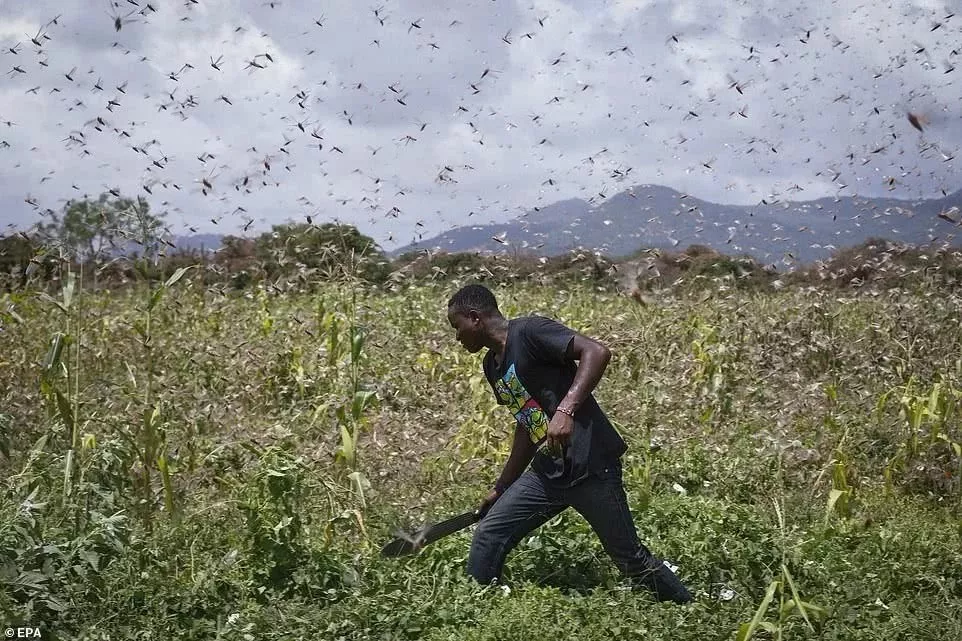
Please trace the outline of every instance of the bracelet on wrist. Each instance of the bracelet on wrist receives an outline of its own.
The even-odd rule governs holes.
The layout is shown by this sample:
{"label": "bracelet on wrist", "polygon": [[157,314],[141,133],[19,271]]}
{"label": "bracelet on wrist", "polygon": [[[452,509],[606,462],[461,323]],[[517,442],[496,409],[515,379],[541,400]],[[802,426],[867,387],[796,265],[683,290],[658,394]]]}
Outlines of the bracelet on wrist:
{"label": "bracelet on wrist", "polygon": [[568,409],[559,406],[559,407],[556,408],[556,411],[567,415],[573,418],[574,416],[574,412]]}

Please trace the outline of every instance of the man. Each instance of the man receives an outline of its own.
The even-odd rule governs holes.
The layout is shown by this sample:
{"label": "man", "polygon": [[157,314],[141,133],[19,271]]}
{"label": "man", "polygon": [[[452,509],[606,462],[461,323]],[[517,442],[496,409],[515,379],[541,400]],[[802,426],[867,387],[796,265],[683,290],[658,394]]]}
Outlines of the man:
{"label": "man", "polygon": [[507,320],[502,316],[492,291],[477,283],[463,287],[449,299],[447,317],[463,347],[472,354],[487,348],[482,367],[500,405],[507,405],[517,421],[511,453],[495,486],[479,506],[483,516],[475,531],[467,564],[467,573],[484,585],[500,577],[507,554],[529,533],[570,506],[587,520],[622,574],[652,591],[657,599],[685,603],[691,601],[691,595],[678,578],[639,541],[624,492],[620,457],[628,448],[591,395],[610,359],[610,349],[554,320],[534,315]]}

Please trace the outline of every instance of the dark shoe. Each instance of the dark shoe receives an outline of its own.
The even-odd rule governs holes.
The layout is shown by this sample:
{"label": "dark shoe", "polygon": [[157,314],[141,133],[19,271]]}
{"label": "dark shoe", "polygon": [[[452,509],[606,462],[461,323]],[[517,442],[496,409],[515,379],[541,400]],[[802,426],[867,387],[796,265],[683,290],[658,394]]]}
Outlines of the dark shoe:
{"label": "dark shoe", "polygon": [[651,591],[657,601],[672,601],[679,604],[683,604],[691,602],[693,598],[689,591],[673,572],[661,562],[657,562],[657,566],[641,575],[632,578],[635,583]]}

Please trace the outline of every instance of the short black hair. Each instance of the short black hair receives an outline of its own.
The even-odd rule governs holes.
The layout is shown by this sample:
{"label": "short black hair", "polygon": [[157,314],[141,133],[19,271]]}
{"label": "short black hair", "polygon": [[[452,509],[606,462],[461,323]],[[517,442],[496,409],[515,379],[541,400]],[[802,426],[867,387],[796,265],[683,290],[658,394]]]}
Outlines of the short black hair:
{"label": "short black hair", "polygon": [[453,309],[457,312],[465,312],[470,309],[474,309],[484,314],[490,315],[500,313],[495,296],[488,288],[483,285],[477,284],[469,284],[458,290],[448,301],[448,307]]}

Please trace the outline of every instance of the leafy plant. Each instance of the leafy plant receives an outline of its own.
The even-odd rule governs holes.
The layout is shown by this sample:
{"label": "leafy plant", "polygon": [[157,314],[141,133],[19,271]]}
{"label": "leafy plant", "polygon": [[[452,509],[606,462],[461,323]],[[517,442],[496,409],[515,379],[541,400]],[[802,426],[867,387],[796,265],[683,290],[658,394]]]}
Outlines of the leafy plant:
{"label": "leafy plant", "polygon": [[[772,635],[778,641],[782,640],[785,625],[791,615],[797,612],[811,632],[816,632],[811,620],[821,621],[828,612],[821,607],[802,601],[792,575],[787,566],[787,550],[783,547],[779,575],[768,586],[764,596],[750,621],[739,626],[735,641],[749,641],[758,629],[764,630]],[[777,501],[773,501],[774,507],[784,543],[785,525],[783,513]],[[770,621],[765,618],[776,595],[778,596],[778,606],[775,621]]]}
{"label": "leafy plant", "polygon": [[[916,288],[880,290],[875,296],[833,288],[787,287],[773,291],[738,288],[723,274],[701,280],[697,288],[647,292],[644,303],[599,287],[592,255],[566,257],[550,288],[535,275],[526,281],[505,261],[436,262],[451,273],[379,283],[350,278],[352,265],[332,261],[327,272],[287,263],[289,274],[266,277],[253,262],[251,289],[234,290],[199,258],[173,264],[148,251],[128,288],[92,292],[79,278],[91,265],[68,262],[47,297],[21,290],[0,299],[0,607],[10,621],[38,623],[60,638],[263,638],[528,640],[557,627],[574,639],[649,638],[814,638],[856,640],[962,638],[962,550],[958,493],[958,410],[962,380],[962,336],[953,331],[962,307],[958,294],[931,277]],[[508,557],[501,585],[477,586],[463,574],[473,531],[458,532],[400,560],[377,554],[398,526],[414,527],[475,506],[507,457],[512,424],[480,372],[480,354],[468,354],[454,342],[442,307],[452,288],[476,277],[475,269],[492,282],[505,314],[546,313],[608,344],[614,355],[594,395],[630,445],[623,462],[626,493],[641,542],[674,565],[697,599],[688,608],[656,603],[624,583],[586,521],[569,510],[524,538]]]}

